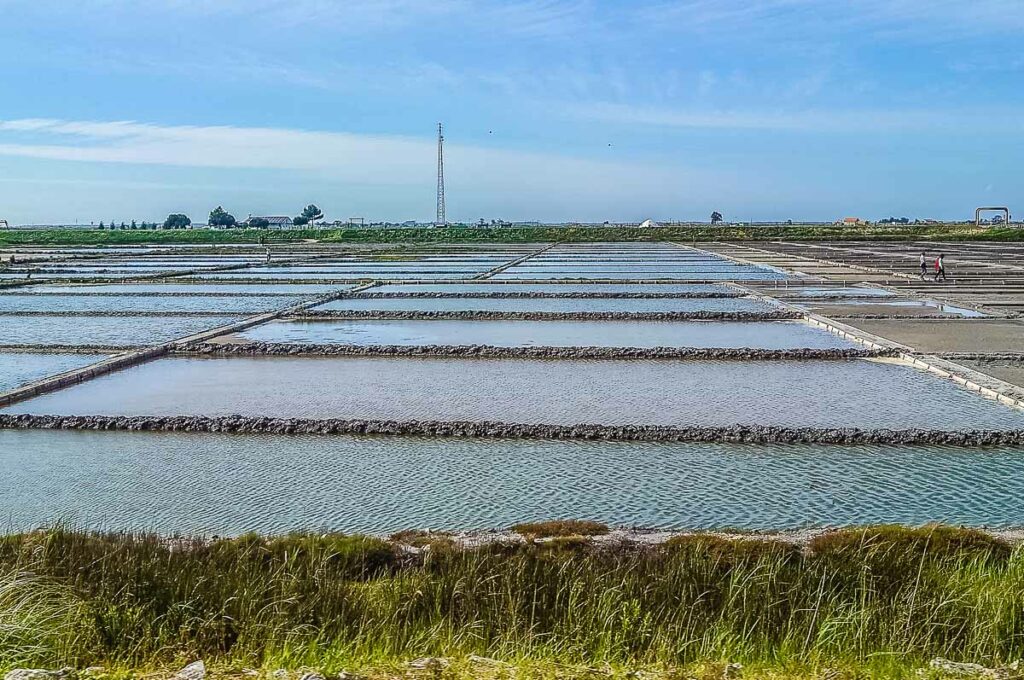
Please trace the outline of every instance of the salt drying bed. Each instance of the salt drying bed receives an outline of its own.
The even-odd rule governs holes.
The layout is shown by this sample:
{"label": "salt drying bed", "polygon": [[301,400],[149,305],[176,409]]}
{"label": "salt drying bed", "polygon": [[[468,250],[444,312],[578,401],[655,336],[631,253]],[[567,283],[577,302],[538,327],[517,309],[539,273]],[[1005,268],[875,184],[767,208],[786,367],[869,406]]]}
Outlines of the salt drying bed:
{"label": "salt drying bed", "polygon": [[[314,309],[321,310],[348,311],[364,312],[372,310],[389,311],[472,311],[517,312],[693,312],[700,311],[766,313],[780,311],[780,307],[750,298],[660,298],[646,299],[624,298],[587,298],[583,299],[563,298],[500,298],[496,299],[478,298],[399,298],[353,299],[349,298],[329,302]],[[0,297],[0,310],[4,301]]]}
{"label": "salt drying bed", "polygon": [[1020,523],[1019,500],[1024,494],[1024,451],[1013,449],[970,451],[939,447],[860,446],[764,446],[713,444],[505,440],[439,440],[408,438],[219,435],[215,434],[39,431],[0,431],[0,514],[11,532],[57,523],[105,530],[152,530],[164,533],[235,535],[250,531],[277,533],[322,529],[386,533],[408,528],[459,529],[489,528],[554,517],[583,517],[615,524],[700,529],[776,529],[815,525],[946,522],[952,524],[1003,526]]}
{"label": "salt drying bed", "polygon": [[861,360],[781,362],[770,361],[574,360],[526,360],[418,358],[175,358],[160,359],[16,404],[1,412],[48,415],[161,416],[184,415],[451,421],[489,421],[561,425],[573,424],[699,426],[765,425],[826,428],[1024,429],[1024,413],[959,388],[952,382],[901,364]]}
{"label": "salt drying bed", "polygon": [[172,340],[208,329],[224,326],[244,318],[231,316],[147,317],[89,317],[39,316],[5,318],[0,325],[0,345],[92,345],[117,347],[155,344]]}
{"label": "salt drying bed", "polygon": [[393,345],[415,346],[428,345],[489,345],[506,347],[551,346],[673,347],[794,349],[799,348],[852,348],[860,345],[799,321],[733,322],[701,321],[666,322],[660,321],[532,321],[424,320],[402,321],[380,320],[318,320],[314,321],[276,321],[242,331],[236,337],[242,341],[314,344]]}
{"label": "salt drying bed", "polygon": [[88,354],[36,354],[0,352],[0,393],[25,384],[101,361],[108,355]]}

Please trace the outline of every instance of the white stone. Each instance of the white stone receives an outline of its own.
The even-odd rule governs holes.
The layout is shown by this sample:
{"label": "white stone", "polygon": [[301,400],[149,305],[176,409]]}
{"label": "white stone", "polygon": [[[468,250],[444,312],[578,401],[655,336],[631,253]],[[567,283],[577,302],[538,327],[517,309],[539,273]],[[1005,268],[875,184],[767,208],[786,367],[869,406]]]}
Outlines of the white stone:
{"label": "white stone", "polygon": [[204,662],[201,660],[193,663],[180,670],[175,676],[175,680],[204,680],[206,673],[206,668]]}

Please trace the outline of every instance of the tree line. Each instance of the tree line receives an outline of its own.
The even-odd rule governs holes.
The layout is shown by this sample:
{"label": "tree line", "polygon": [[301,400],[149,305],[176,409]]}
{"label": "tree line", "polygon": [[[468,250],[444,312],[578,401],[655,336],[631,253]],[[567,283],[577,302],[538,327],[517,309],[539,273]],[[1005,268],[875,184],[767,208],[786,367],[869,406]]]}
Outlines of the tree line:
{"label": "tree line", "polygon": [[[109,223],[100,220],[98,228],[102,230],[131,229],[186,229],[192,226],[192,220],[188,215],[181,213],[172,213],[161,223],[131,220],[129,224],[122,220],[119,224],[113,219]],[[228,228],[253,228],[258,229],[270,227],[270,223],[265,217],[251,217],[243,221],[239,221],[221,206],[217,206],[209,214],[208,223],[209,227]],[[316,204],[308,204],[300,213],[291,219],[294,226],[312,226],[325,217],[323,212]]]}

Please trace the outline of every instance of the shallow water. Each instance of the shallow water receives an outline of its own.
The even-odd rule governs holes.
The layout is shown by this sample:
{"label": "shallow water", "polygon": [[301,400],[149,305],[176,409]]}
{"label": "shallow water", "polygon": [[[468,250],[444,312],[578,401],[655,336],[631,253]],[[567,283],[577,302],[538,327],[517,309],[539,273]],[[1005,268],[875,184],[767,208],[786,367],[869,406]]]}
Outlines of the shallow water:
{"label": "shallow water", "polygon": [[[561,298],[506,299],[472,298],[379,298],[375,299],[344,299],[332,301],[316,308],[323,310],[362,311],[484,311],[507,312],[678,312],[711,311],[748,312],[780,312],[779,307],[750,298],[659,298],[647,299],[625,298],[589,298],[583,299]],[[0,298],[0,310],[4,302]]]}
{"label": "shallow water", "polygon": [[108,355],[82,354],[50,354],[10,353],[0,352],[0,393],[22,385],[78,368],[106,359]]}
{"label": "shallow water", "polygon": [[613,524],[702,529],[731,527],[749,529],[896,522],[911,524],[939,521],[955,524],[1006,526],[1024,524],[1020,499],[1024,494],[1024,450],[967,451],[938,447],[827,447],[494,440],[436,440],[413,438],[283,437],[171,433],[0,431],[0,520],[9,532],[61,521],[79,527],[229,535],[323,529],[386,533],[408,528],[465,529],[500,527],[523,521],[570,517],[588,518]]}
{"label": "shallow water", "polygon": [[833,334],[798,321],[748,322],[685,321],[677,322],[606,320],[598,321],[413,320],[409,321],[372,320],[325,320],[312,321],[287,321],[273,322],[245,330],[240,335],[249,341],[371,345],[428,345],[432,344],[518,346],[707,347],[746,347],[776,349],[854,347],[860,346]]}
{"label": "shallow water", "polygon": [[1024,427],[1024,412],[987,400],[944,379],[908,366],[862,360],[782,362],[775,361],[569,360],[326,357],[194,358],[175,357],[154,361],[13,405],[4,412],[56,415],[238,415],[315,418],[477,421],[488,420],[537,424],[668,425],[689,426],[774,425],[796,427],[925,428],[934,429],[986,428],[1001,429]]}
{"label": "shallow water", "polygon": [[135,296],[58,296],[20,295],[0,295],[0,311],[16,312],[104,312],[157,311],[161,312],[204,311],[243,313],[255,313],[288,307],[306,299],[302,296],[242,297],[157,297]]}
{"label": "shallow water", "polygon": [[496,280],[541,280],[552,279],[633,280],[656,279],[687,280],[738,280],[773,280],[786,278],[785,273],[762,270],[743,270],[691,272],[643,272],[639,271],[595,272],[577,269],[573,270],[547,271],[522,271],[515,267],[492,276]]}
{"label": "shallow water", "polygon": [[[911,308],[924,310],[931,314],[943,314],[954,315],[965,318],[984,318],[988,315],[969,308],[959,307],[938,302],[918,300],[874,300],[867,298],[857,298],[853,299],[840,299],[824,302],[808,303],[821,309],[840,308],[848,305],[855,306],[880,306],[892,309],[892,314],[900,314],[900,308]],[[803,306],[809,306],[807,302]]]}
{"label": "shallow water", "polygon": [[735,292],[734,288],[718,284],[632,284],[626,283],[616,284],[598,283],[586,284],[564,283],[544,283],[540,284],[468,282],[456,284],[387,284],[373,287],[366,292],[403,293],[415,292],[476,293],[509,292],[522,293],[640,293],[645,294],[658,293],[662,294],[693,293],[726,293]]}
{"label": "shallow water", "polygon": [[153,344],[172,340],[205,330],[224,326],[244,318],[227,316],[210,317],[78,317],[41,316],[37,317],[8,317],[0,321],[0,345],[97,345],[114,347]]}
{"label": "shallow water", "polygon": [[[324,294],[329,292],[344,290],[353,287],[345,285],[307,284],[193,284],[153,283],[151,284],[104,284],[67,286],[55,285],[35,286],[30,289],[35,292],[74,293],[113,293],[136,294],[159,293],[244,293],[257,295],[262,294],[293,294],[303,296]],[[11,293],[28,289],[13,289]]]}
{"label": "shallow water", "polygon": [[766,293],[790,296],[836,297],[841,298],[870,297],[888,297],[895,296],[895,293],[883,289],[851,287],[840,288],[834,287],[782,287],[765,291]]}
{"label": "shallow water", "polygon": [[242,272],[237,270],[222,272],[215,272],[207,274],[198,274],[192,277],[198,280],[207,279],[257,279],[270,281],[277,280],[283,281],[308,279],[315,280],[390,280],[408,279],[412,280],[451,279],[465,279],[477,276],[480,272],[472,271],[437,273],[427,273],[423,272],[405,273],[370,271],[349,271],[334,273],[281,273],[277,274],[253,271]]}

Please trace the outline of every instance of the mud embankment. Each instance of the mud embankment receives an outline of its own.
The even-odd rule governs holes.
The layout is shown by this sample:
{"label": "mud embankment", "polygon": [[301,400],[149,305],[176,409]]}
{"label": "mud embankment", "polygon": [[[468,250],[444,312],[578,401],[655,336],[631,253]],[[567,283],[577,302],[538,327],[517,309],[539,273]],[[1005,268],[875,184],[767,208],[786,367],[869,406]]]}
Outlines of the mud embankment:
{"label": "mud embankment", "polygon": [[400,357],[435,357],[553,359],[668,359],[711,360],[833,360],[896,357],[900,354],[896,349],[847,348],[811,348],[789,349],[662,347],[550,346],[530,346],[510,347],[487,345],[359,345],[244,342],[234,343],[211,342],[190,344],[176,349],[175,354],[219,356],[377,356]]}
{"label": "mud embankment", "polygon": [[103,317],[107,318],[130,317],[237,317],[255,313],[250,311],[190,310],[158,311],[142,310],[122,311],[118,310],[74,311],[0,311],[0,317],[67,317],[90,318]]}
{"label": "mud embankment", "polygon": [[[137,292],[70,291],[65,292],[43,291],[36,290],[30,291],[4,291],[0,285],[0,296],[9,295],[43,297],[121,297],[142,298],[181,298],[185,297],[238,298],[280,297],[285,298],[306,298],[324,295],[324,293],[250,292],[194,292],[184,291],[150,292],[141,293]],[[173,282],[164,285],[173,286]]]}
{"label": "mud embankment", "polygon": [[939,431],[915,429],[795,428],[768,426],[688,427],[630,425],[616,426],[588,424],[566,425],[526,424],[486,421],[416,421],[333,419],[309,419],[233,416],[216,417],[194,416],[61,416],[0,414],[0,429],[44,429],[122,431],[200,432],[246,434],[317,435],[390,435],[440,437],[518,438],[535,439],[769,444],[906,445],[939,445],[968,447],[1024,444],[1024,430],[988,431],[984,430]]}

